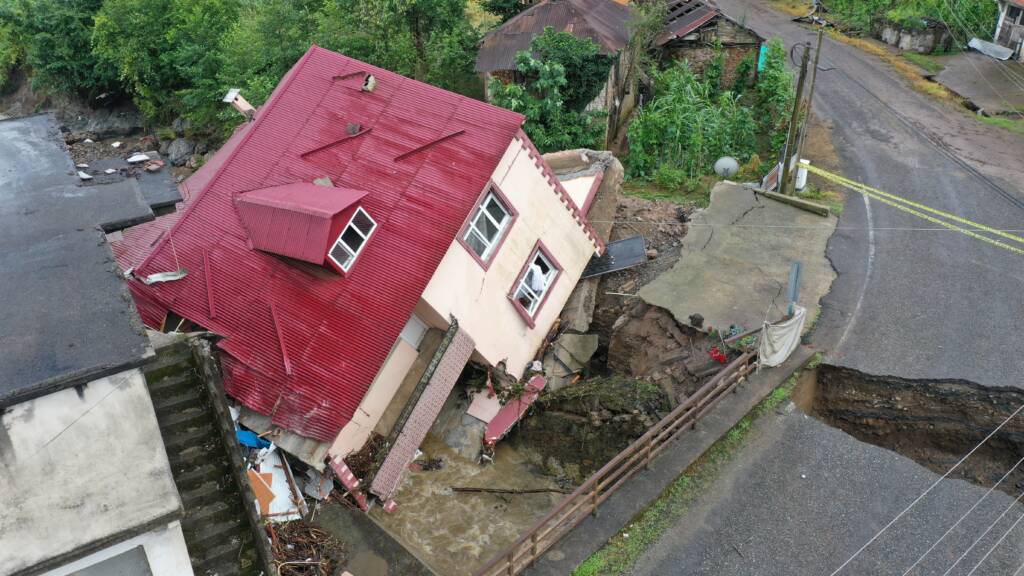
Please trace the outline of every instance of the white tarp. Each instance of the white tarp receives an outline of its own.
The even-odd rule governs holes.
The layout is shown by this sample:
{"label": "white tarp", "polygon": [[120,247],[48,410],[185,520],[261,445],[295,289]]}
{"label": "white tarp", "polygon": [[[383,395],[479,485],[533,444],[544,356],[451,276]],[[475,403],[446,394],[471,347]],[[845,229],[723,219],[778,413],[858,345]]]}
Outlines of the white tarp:
{"label": "white tarp", "polygon": [[976,38],[972,38],[968,44],[969,47],[982,53],[990,57],[1000,60],[1008,60],[1012,55],[1014,50],[999,45]]}
{"label": "white tarp", "polygon": [[806,318],[806,309],[799,306],[794,306],[794,317],[773,325],[765,322],[761,334],[759,348],[759,365],[765,367],[774,367],[782,364],[800,344],[801,337]]}

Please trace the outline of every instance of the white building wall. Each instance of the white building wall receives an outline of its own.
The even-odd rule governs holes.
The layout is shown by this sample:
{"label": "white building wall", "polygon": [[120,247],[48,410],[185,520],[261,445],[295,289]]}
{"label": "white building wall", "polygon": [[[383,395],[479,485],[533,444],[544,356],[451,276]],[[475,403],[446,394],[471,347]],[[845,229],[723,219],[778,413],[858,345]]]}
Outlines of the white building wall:
{"label": "white building wall", "polygon": [[140,535],[106,548],[56,569],[45,572],[41,576],[66,576],[88,568],[139,546],[143,547],[150,570],[154,576],[194,576],[180,523],[175,521],[166,526]]}

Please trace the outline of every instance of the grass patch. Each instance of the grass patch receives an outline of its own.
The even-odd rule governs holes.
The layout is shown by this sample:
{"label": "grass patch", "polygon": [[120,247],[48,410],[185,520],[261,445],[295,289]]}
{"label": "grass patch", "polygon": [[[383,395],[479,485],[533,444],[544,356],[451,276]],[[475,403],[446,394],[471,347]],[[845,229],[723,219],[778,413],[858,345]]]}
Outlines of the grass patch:
{"label": "grass patch", "polygon": [[[667,528],[686,511],[696,498],[715,480],[723,466],[731,460],[749,434],[754,423],[763,415],[775,409],[789,399],[797,382],[800,372],[796,372],[760,402],[724,436],[716,442],[679,477],[646,509],[596,553],[574,569],[573,576],[609,576],[627,573],[646,550],[660,538]],[[811,362],[820,362],[820,357]]]}
{"label": "grass patch", "polygon": [[838,217],[842,214],[844,205],[845,198],[843,194],[834,190],[820,188],[812,183],[808,183],[804,190],[797,192],[797,196],[802,199],[825,205]]}
{"label": "grass patch", "polygon": [[691,183],[677,189],[667,188],[656,183],[639,180],[628,180],[623,183],[623,192],[628,195],[653,200],[669,201],[686,205],[694,205],[701,208],[707,207],[710,199],[710,191],[719,180],[716,176],[703,176]]}
{"label": "grass patch", "polygon": [[1017,134],[1024,135],[1024,119],[1017,119],[1005,117],[999,117],[977,116],[981,121],[989,125],[996,126],[1008,130]]}
{"label": "grass patch", "polygon": [[928,74],[935,75],[939,74],[944,69],[944,65],[937,61],[933,56],[911,52],[903,53],[903,57],[907,60],[925,70]]}

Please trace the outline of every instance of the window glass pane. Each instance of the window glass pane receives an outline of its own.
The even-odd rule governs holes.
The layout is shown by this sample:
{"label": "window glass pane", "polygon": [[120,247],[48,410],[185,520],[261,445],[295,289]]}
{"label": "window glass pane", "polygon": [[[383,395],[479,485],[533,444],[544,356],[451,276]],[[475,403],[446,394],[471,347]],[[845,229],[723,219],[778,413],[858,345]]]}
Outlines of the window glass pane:
{"label": "window glass pane", "polygon": [[364,242],[364,238],[353,227],[349,226],[344,231],[341,237],[341,239],[353,253],[357,253]]}
{"label": "window glass pane", "polygon": [[352,224],[356,226],[365,236],[369,236],[375,225],[374,223],[365,212],[361,210],[357,210],[352,220]]}
{"label": "window glass pane", "polygon": [[483,237],[487,239],[489,243],[494,242],[498,237],[500,230],[494,223],[481,213],[474,223],[474,226]]}
{"label": "window glass pane", "polygon": [[537,303],[539,299],[531,293],[527,287],[521,284],[515,295],[515,299],[525,308],[528,313],[533,314]]}
{"label": "window glass pane", "polygon": [[337,242],[330,252],[330,255],[335,262],[345,270],[353,257],[352,253],[340,242]]}
{"label": "window glass pane", "polygon": [[483,258],[488,249],[489,245],[479,234],[474,228],[470,228],[465,238],[466,243],[468,244],[479,257]]}
{"label": "window glass pane", "polygon": [[491,195],[489,198],[486,208],[489,213],[497,223],[502,224],[508,215],[506,210],[500,203],[495,196]]}

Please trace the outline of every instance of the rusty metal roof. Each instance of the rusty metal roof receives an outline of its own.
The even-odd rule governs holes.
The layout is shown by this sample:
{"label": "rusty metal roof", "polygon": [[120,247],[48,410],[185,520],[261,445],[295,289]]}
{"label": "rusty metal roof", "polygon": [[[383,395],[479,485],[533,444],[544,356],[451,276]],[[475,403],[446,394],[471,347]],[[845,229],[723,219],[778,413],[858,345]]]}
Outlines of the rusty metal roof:
{"label": "rusty metal roof", "polygon": [[668,4],[668,13],[666,19],[666,31],[656,40],[656,45],[661,46],[674,39],[684,37],[697,29],[720,14],[718,10],[699,0],[671,0]]}
{"label": "rusty metal roof", "polygon": [[589,38],[599,45],[602,54],[614,54],[626,45],[631,35],[627,25],[631,13],[629,8],[612,0],[544,0],[519,14],[485,36],[480,45],[475,68],[476,72],[492,72],[498,70],[511,70],[515,68],[515,57],[518,52],[528,50],[532,39],[542,33],[548,25],[558,31],[570,33],[579,38]]}

